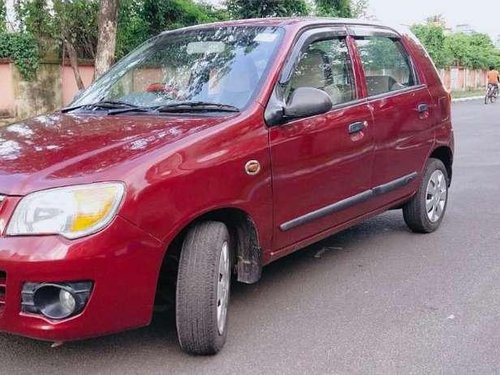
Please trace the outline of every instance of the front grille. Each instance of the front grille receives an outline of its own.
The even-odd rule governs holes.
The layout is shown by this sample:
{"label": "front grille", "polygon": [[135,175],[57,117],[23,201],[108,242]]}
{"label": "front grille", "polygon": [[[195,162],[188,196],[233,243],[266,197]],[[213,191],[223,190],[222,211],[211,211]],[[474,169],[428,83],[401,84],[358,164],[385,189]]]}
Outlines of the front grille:
{"label": "front grille", "polygon": [[6,272],[2,271],[0,271],[0,312],[4,309],[5,305],[6,287]]}

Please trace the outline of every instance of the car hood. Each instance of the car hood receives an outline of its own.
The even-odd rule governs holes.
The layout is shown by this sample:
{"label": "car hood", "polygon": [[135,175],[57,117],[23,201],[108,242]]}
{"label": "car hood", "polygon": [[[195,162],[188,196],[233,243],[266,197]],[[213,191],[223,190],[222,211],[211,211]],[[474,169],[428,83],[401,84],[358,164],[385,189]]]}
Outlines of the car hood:
{"label": "car hood", "polygon": [[152,150],[169,144],[222,122],[228,117],[148,116],[131,116],[77,115],[56,113],[35,118],[5,127],[0,128],[0,194],[11,195],[23,195],[32,191],[69,184],[99,181],[108,178],[119,178],[121,172],[126,173],[132,161]]}

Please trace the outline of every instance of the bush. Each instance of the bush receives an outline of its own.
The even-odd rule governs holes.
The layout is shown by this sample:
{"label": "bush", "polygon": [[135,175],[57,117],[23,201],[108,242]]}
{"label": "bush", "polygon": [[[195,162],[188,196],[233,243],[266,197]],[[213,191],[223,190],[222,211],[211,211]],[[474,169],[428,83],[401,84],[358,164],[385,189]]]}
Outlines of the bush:
{"label": "bush", "polygon": [[40,59],[37,41],[30,33],[18,33],[0,32],[0,59],[9,59],[13,60],[20,73],[24,79],[29,80],[34,79],[39,65]]}

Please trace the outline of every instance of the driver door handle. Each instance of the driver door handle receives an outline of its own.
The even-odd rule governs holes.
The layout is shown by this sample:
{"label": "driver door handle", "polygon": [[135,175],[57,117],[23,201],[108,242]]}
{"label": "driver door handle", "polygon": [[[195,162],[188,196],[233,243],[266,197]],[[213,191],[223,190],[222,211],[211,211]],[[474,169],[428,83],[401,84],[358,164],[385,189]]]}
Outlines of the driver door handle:
{"label": "driver door handle", "polygon": [[424,103],[422,103],[417,106],[417,112],[422,113],[428,112],[429,108],[428,104]]}
{"label": "driver door handle", "polygon": [[365,121],[360,121],[358,122],[357,122],[350,124],[348,128],[348,132],[350,135],[358,133],[364,130],[367,126],[367,122]]}

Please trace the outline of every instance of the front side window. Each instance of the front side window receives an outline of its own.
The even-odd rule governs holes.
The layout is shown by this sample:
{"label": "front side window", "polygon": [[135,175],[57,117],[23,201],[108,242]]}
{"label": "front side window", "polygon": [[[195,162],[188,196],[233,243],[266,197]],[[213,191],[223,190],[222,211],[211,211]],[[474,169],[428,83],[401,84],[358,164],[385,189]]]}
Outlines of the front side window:
{"label": "front side window", "polygon": [[356,98],[355,88],[351,61],[349,55],[347,46],[343,38],[337,38],[317,41],[308,45],[301,55],[295,70],[287,87],[285,98],[288,100],[293,92],[300,87],[313,87],[324,91],[330,96],[334,105],[344,103],[352,100]]}
{"label": "front side window", "polygon": [[246,106],[256,92],[261,80],[264,76],[267,68],[271,63],[273,54],[280,42],[283,30],[276,27],[255,27],[237,26],[183,31],[163,34],[147,42],[118,63],[105,75],[97,81],[74,102],[74,106],[89,105],[98,102],[107,101],[122,102],[136,106],[149,107],[169,105],[177,103],[202,102],[218,103],[233,106],[241,109]]}
{"label": "front side window", "polygon": [[356,43],[360,54],[361,60],[365,73],[367,87],[369,96],[378,95],[414,86],[416,82],[409,58],[399,40],[393,39],[386,37],[373,36],[373,37],[356,38]]}

